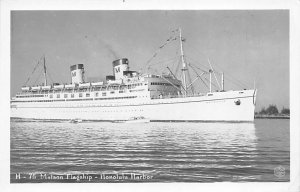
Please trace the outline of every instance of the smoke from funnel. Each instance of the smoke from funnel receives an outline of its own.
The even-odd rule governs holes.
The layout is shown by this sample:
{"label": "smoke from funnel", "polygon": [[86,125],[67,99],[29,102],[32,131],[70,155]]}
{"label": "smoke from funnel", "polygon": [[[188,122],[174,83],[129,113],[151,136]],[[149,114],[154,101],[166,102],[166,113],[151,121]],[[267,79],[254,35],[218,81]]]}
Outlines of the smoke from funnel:
{"label": "smoke from funnel", "polygon": [[98,39],[98,40],[104,47],[108,52],[110,57],[113,57],[114,60],[117,59],[121,58],[119,54],[114,50],[116,49],[113,49],[112,45],[111,45],[107,43],[103,40],[99,38]]}
{"label": "smoke from funnel", "polygon": [[116,54],[116,50],[115,52],[111,45],[105,44],[104,44],[106,49],[108,50],[112,57],[114,57],[114,59],[116,59],[120,58],[119,54],[117,52]]}

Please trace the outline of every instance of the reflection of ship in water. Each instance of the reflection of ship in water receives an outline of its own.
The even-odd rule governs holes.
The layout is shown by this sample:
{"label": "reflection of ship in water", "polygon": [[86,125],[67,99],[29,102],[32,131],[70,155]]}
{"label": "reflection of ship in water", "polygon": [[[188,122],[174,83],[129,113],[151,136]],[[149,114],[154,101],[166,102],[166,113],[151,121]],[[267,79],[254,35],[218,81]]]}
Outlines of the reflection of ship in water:
{"label": "reflection of ship in water", "polygon": [[[249,123],[158,123],[158,122],[138,124],[113,123],[107,122],[98,123],[84,121],[76,126],[65,121],[55,122],[14,121],[14,118],[11,122],[12,145],[11,150],[11,172],[15,181],[15,173],[38,172],[42,171],[57,174],[78,174],[128,172],[142,173],[153,176],[154,179],[148,182],[221,182],[227,181],[231,182],[242,181],[279,181],[274,175],[274,169],[280,165],[284,167],[287,175],[281,181],[289,181],[289,128],[287,120],[256,120],[255,124]],[[29,141],[31,145],[25,146]],[[57,156],[64,158],[52,158]]]}
{"label": "reflection of ship in water", "polygon": [[[165,123],[163,124],[156,122],[149,124],[144,124],[141,126],[138,124],[132,124],[129,129],[127,124],[117,124],[116,127],[119,131],[114,131],[110,135],[120,139],[126,135],[130,135],[130,139],[122,140],[120,144],[116,145],[114,150],[120,150],[120,146],[126,146],[126,149],[136,149],[137,151],[142,150],[135,147],[142,144],[144,152],[156,154],[161,154],[163,158],[171,159],[175,158],[181,168],[199,167],[223,168],[228,169],[254,167],[253,161],[258,158],[257,145],[257,140],[255,127],[253,123]],[[251,163],[246,163],[249,159]],[[161,151],[162,145],[164,150]]]}
{"label": "reflection of ship in water", "polygon": [[[72,82],[69,84],[55,84],[49,85],[47,81],[47,73],[44,56],[43,60],[44,76],[44,85],[28,86],[22,87],[22,92],[13,97],[11,101],[11,117],[43,119],[70,119],[99,120],[127,120],[133,117],[137,117],[142,116],[152,121],[253,121],[256,96],[256,90],[244,90],[226,91],[224,87],[224,74],[216,71],[211,67],[207,70],[200,69],[187,61],[183,51],[183,45],[184,39],[181,34],[180,29],[174,31],[171,37],[160,48],[176,40],[179,40],[180,50],[180,55],[176,57],[178,61],[173,61],[173,64],[178,63],[177,69],[181,68],[180,77],[176,76],[172,70],[168,67],[167,73],[158,74],[140,73],[129,69],[129,60],[124,58],[113,61],[113,75],[108,75],[105,82],[85,82],[84,71],[84,64],[71,65],[71,78]],[[199,82],[204,83],[208,90],[202,91],[195,91],[193,86],[195,82]],[[188,83],[188,79],[189,69],[195,73],[195,78]],[[212,86],[218,84],[217,90],[213,91]],[[215,83],[212,82],[214,77],[216,79]],[[221,79],[220,84],[217,78]],[[153,57],[157,56],[156,52]]]}
{"label": "reflection of ship in water", "polygon": [[81,123],[82,121],[82,119],[72,119],[68,121],[71,123]]}
{"label": "reflection of ship in water", "polygon": [[114,123],[149,123],[150,121],[150,119],[148,119],[142,116],[137,116],[139,117],[132,117],[127,120],[121,120],[111,121]]}
{"label": "reflection of ship in water", "polygon": [[[192,144],[198,146],[202,150],[214,151],[216,149],[222,149],[224,152],[228,149],[242,149],[251,151],[255,150],[257,141],[255,126],[253,123],[182,123],[178,124],[170,123],[165,123],[168,125],[163,126],[162,130],[163,134],[168,135],[168,142],[172,143],[187,150],[189,145]],[[159,138],[162,136],[158,135],[156,136]],[[172,129],[166,129],[172,127]],[[161,132],[157,133],[161,135]],[[154,139],[152,143],[155,143]],[[176,135],[173,133],[176,132]],[[174,135],[174,138],[171,136]]]}

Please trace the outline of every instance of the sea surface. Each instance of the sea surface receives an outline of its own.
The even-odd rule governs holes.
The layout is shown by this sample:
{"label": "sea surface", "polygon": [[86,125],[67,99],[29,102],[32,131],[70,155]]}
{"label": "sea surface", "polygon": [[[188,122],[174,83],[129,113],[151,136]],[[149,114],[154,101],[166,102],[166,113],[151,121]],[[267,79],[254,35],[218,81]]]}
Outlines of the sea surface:
{"label": "sea surface", "polygon": [[57,182],[253,182],[284,182],[290,180],[290,139],[289,134],[290,124],[288,119],[256,119],[254,123],[169,123],[165,122],[137,123],[83,122],[75,124],[64,121],[26,121],[18,119],[11,119],[10,139],[11,143],[10,155],[11,173],[10,177],[12,183]]}

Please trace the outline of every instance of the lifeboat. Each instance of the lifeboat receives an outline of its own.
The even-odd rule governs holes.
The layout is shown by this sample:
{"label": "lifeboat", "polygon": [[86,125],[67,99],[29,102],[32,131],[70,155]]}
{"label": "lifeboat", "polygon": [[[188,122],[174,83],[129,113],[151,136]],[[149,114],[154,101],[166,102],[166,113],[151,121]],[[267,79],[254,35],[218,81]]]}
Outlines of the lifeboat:
{"label": "lifeboat", "polygon": [[34,86],[30,88],[32,89],[31,90],[35,91],[36,90],[41,90],[41,86]]}
{"label": "lifeboat", "polygon": [[49,86],[42,86],[42,90],[50,90],[51,89],[51,85],[47,85]]}
{"label": "lifeboat", "polygon": [[111,85],[114,84],[118,85],[121,84],[122,84],[122,80],[117,80],[111,81],[110,79],[107,83]]}
{"label": "lifeboat", "polygon": [[87,88],[91,86],[91,83],[81,83],[83,84],[79,84],[79,88]]}
{"label": "lifeboat", "polygon": [[63,89],[65,85],[63,84],[59,85],[54,85],[54,89]]}
{"label": "lifeboat", "polygon": [[68,89],[72,89],[76,87],[76,84],[69,84],[64,86],[66,87],[64,88]]}
{"label": "lifeboat", "polygon": [[28,91],[32,88],[30,87],[22,87],[21,90],[24,91]]}
{"label": "lifeboat", "polygon": [[92,86],[102,86],[103,84],[103,82],[95,82],[90,84],[92,84]]}

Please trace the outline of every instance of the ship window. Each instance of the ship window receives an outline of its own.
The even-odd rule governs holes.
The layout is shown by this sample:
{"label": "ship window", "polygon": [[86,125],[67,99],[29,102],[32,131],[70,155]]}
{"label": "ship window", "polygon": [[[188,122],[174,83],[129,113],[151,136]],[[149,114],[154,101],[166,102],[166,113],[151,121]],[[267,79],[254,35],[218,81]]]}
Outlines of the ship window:
{"label": "ship window", "polygon": [[103,91],[102,96],[106,96],[106,92],[104,92]]}
{"label": "ship window", "polygon": [[86,97],[90,97],[90,93],[86,93]]}
{"label": "ship window", "polygon": [[122,90],[120,90],[119,93],[124,93],[124,91]]}
{"label": "ship window", "polygon": [[50,98],[53,98],[53,95],[51,93]]}
{"label": "ship window", "polygon": [[67,98],[68,96],[68,94],[64,94],[64,98]]}
{"label": "ship window", "polygon": [[60,98],[60,94],[57,94],[57,98]]}
{"label": "ship window", "polygon": [[111,91],[110,94],[114,94],[114,91]]}
{"label": "ship window", "polygon": [[71,98],[74,98],[74,94],[71,94]]}
{"label": "ship window", "polygon": [[99,94],[97,93],[99,92],[95,93],[95,95],[97,98]]}
{"label": "ship window", "polygon": [[79,93],[79,97],[82,97],[82,93]]}

